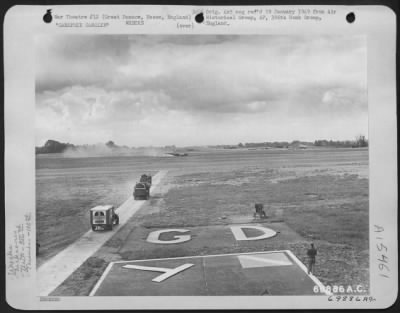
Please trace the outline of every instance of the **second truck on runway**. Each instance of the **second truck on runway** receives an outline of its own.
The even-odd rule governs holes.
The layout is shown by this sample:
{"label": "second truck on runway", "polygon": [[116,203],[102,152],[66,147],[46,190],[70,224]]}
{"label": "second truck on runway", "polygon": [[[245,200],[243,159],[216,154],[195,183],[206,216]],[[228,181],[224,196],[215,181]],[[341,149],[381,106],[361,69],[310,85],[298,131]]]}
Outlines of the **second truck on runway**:
{"label": "second truck on runway", "polygon": [[150,189],[152,182],[152,176],[150,175],[143,174],[142,176],[141,174],[140,182],[136,183],[133,194],[135,200],[142,199],[148,200],[150,196]]}

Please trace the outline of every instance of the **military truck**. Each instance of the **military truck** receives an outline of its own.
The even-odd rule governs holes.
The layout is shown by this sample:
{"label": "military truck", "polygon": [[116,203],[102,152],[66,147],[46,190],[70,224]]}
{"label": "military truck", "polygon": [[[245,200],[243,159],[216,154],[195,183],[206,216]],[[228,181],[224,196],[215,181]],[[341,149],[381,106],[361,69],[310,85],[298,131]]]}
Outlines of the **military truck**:
{"label": "military truck", "polygon": [[97,206],[91,209],[90,210],[90,220],[92,228],[93,231],[102,230],[112,230],[114,225],[118,225],[119,223],[119,217],[115,210],[114,206],[110,205],[105,205],[101,206]]}
{"label": "military truck", "polygon": [[139,182],[135,184],[133,195],[134,196],[134,200],[143,199],[148,200],[150,196],[150,185],[147,183]]}

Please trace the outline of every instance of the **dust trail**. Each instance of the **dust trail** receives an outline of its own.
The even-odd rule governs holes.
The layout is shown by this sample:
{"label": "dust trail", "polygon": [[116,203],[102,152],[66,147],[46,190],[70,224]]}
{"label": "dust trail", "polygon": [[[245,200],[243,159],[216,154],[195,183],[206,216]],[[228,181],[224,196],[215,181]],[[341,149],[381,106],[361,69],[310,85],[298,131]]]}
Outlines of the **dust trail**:
{"label": "dust trail", "polygon": [[109,146],[98,144],[100,145],[93,145],[83,146],[68,148],[63,152],[63,156],[67,158],[84,158],[93,157],[116,156],[138,156],[161,157],[173,157],[167,153],[171,152],[170,150],[163,148],[140,148],[118,147],[107,147]]}

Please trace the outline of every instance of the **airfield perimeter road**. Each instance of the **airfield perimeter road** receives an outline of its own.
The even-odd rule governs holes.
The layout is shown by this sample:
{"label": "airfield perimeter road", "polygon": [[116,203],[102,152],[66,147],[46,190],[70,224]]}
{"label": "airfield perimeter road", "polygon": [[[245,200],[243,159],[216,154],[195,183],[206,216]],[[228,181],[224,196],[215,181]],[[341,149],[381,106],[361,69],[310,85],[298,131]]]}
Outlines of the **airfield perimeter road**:
{"label": "airfield perimeter road", "polygon": [[[116,211],[120,216],[119,224],[113,232],[94,232],[91,230],[85,233],[82,237],[39,267],[37,271],[39,293],[42,297],[48,295],[79,267],[87,259],[94,253],[122,227],[143,205],[146,201],[135,201],[131,195]],[[151,189],[151,193],[155,190],[167,173],[166,169],[157,173],[153,178],[153,183]]]}

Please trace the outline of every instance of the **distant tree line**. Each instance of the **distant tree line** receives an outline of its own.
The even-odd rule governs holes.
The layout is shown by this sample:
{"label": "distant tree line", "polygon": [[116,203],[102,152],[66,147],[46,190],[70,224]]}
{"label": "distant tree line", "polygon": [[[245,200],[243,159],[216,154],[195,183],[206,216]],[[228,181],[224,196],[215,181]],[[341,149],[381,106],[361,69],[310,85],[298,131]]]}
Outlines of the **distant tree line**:
{"label": "distant tree line", "polygon": [[[364,135],[359,135],[353,140],[338,141],[330,140],[315,140],[314,142],[310,142],[295,140],[291,142],[285,141],[263,142],[240,143],[236,145],[221,145],[209,146],[209,147],[229,149],[248,148],[297,148],[303,149],[311,146],[322,147],[338,147],[347,148],[368,147],[368,141]],[[41,147],[36,147],[36,154],[49,153],[61,153],[68,149],[75,150],[79,148],[87,148],[96,147],[96,145],[84,145],[78,146],[68,143],[64,143],[53,140],[49,140]],[[122,148],[127,149],[133,149],[126,146],[118,146],[113,141],[109,141],[104,144],[108,148],[114,150]],[[164,146],[167,148],[176,149],[175,145]]]}
{"label": "distant tree line", "polygon": [[241,142],[236,145],[222,145],[208,146],[211,147],[228,149],[249,148],[305,148],[314,146],[317,147],[339,147],[345,148],[366,147],[368,146],[368,142],[365,136],[361,135],[357,136],[355,140],[342,140],[344,141],[336,140],[326,140],[324,139],[320,140],[316,140],[313,142],[295,140],[291,142],[285,141],[263,142],[249,142],[243,143]]}
{"label": "distant tree line", "polygon": [[47,140],[47,142],[41,147],[36,147],[35,152],[37,153],[35,154],[54,153],[60,153],[64,152],[67,148],[74,148],[76,147],[72,144],[67,143],[63,143],[53,140]]}
{"label": "distant tree line", "polygon": [[354,144],[354,142],[349,140],[345,141],[321,140],[316,140],[314,143],[314,145],[320,147],[324,146],[337,147],[352,147]]}
{"label": "distant tree line", "polygon": [[360,147],[366,147],[368,146],[368,142],[364,135],[358,135],[355,140],[351,141],[349,140],[343,141],[321,140],[317,140],[314,142],[314,146],[318,146],[319,147],[323,146],[334,147],[353,147],[351,148]]}
{"label": "distant tree line", "polygon": [[[55,140],[47,140],[45,144],[43,146],[35,148],[35,153],[37,154],[58,153],[62,153],[69,149],[72,151],[76,150],[80,148],[84,148],[88,149],[92,148],[96,148],[96,145],[90,145],[86,144],[82,145],[76,145],[68,143],[65,143],[59,142]],[[108,141],[105,145],[105,146],[110,149],[129,148],[125,146],[121,147],[117,145],[112,141]]]}

